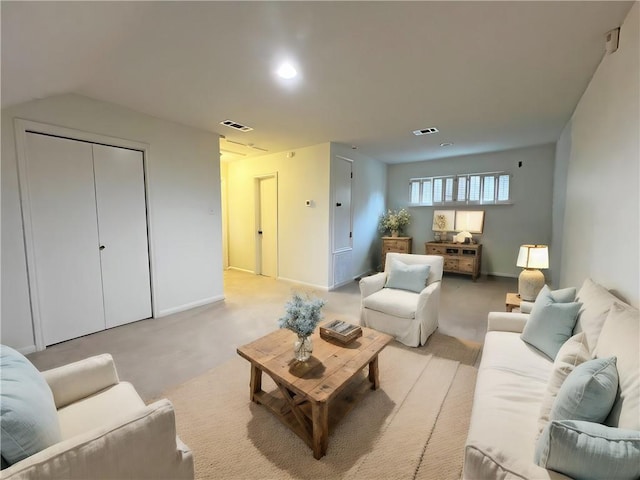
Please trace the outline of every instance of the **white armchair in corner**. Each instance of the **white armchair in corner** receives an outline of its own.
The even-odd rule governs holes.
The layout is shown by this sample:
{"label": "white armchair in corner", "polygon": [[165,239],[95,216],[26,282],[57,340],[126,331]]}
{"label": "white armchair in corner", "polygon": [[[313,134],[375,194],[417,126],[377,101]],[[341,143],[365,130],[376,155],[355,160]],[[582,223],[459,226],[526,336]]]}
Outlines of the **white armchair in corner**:
{"label": "white armchair in corner", "polygon": [[[386,255],[385,271],[371,276],[362,278],[360,282],[361,300],[361,325],[393,335],[400,342],[408,346],[416,347],[425,344],[428,338],[436,329],[438,325],[439,302],[442,277],[443,273],[443,257],[434,255],[423,255],[392,253]],[[411,291],[392,288],[385,288],[391,264],[395,259],[407,265],[428,264],[430,268],[425,287],[418,293]]]}
{"label": "white armchair in corner", "polygon": [[176,435],[175,417],[172,404],[166,399],[146,405],[129,382],[120,382],[111,354],[102,354],[41,373],[52,392],[62,437],[60,441],[4,469],[0,475],[2,480],[59,479],[158,479],[185,480],[194,478],[194,464],[192,452]]}

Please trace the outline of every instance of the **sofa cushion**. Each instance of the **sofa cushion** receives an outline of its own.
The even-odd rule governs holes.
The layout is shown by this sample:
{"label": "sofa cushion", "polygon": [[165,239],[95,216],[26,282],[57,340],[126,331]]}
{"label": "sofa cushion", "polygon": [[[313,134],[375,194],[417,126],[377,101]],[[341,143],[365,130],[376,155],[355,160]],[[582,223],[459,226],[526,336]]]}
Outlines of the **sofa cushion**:
{"label": "sofa cushion", "polygon": [[39,371],[35,368],[27,358],[12,348],[0,344],[0,445],[2,458],[9,464],[13,464],[38,452],[60,441],[61,435],[56,408],[51,390]]}
{"label": "sofa cushion", "polygon": [[464,478],[472,479],[489,478],[550,478],[549,472],[533,463],[541,398],[545,391],[553,362],[520,340],[518,333],[497,331],[491,331],[486,334],[481,363],[479,368],[465,453]]}
{"label": "sofa cushion", "polygon": [[415,313],[417,309],[419,295],[413,292],[390,288],[384,288],[367,297],[363,301],[363,306],[368,309],[373,310],[397,317],[411,319],[415,318]]}
{"label": "sofa cushion", "polygon": [[122,382],[91,396],[62,408],[58,411],[62,438],[67,439],[86,432],[96,428],[102,428],[107,424],[117,422],[121,419],[129,416],[133,413],[145,408],[145,405],[133,386],[127,382]]}
{"label": "sofa cushion", "polygon": [[549,421],[549,417],[553,403],[556,398],[558,392],[568,375],[578,366],[591,358],[586,342],[585,333],[582,332],[568,339],[560,349],[555,359],[552,370],[542,402],[540,412],[540,416],[538,424],[539,432],[541,432]]}
{"label": "sofa cushion", "polygon": [[426,283],[431,267],[427,264],[418,264],[408,265],[396,259],[392,259],[390,265],[387,281],[385,287],[390,288],[406,290],[419,293],[426,287]]}
{"label": "sofa cushion", "polygon": [[573,296],[569,289],[553,292],[545,285],[537,296],[530,315],[521,336],[522,340],[541,351],[550,358],[554,360],[560,348],[572,334],[578,312],[581,304],[574,302],[560,302],[555,299],[564,300]]}
{"label": "sofa cushion", "polygon": [[609,425],[629,429],[640,430],[640,357],[638,344],[640,337],[640,319],[638,309],[615,302],[611,308],[604,324],[594,353],[598,358],[616,355],[617,359],[616,363],[619,379],[619,392],[610,414],[605,423]]}
{"label": "sofa cushion", "polygon": [[542,467],[557,471],[575,478],[586,479],[636,479],[640,477],[640,431],[614,428],[591,422],[565,420],[567,421],[554,421],[547,425],[536,446],[535,462]]}
{"label": "sofa cushion", "polygon": [[550,420],[582,420],[594,422],[601,422],[605,420],[610,412],[616,396],[618,385],[618,376],[615,364],[616,357],[598,359],[592,359],[577,366],[566,378],[559,390],[550,413]]}
{"label": "sofa cushion", "polygon": [[605,320],[613,303],[619,300],[602,286],[587,278],[578,292],[576,299],[582,306],[573,333],[575,334],[584,331],[587,336],[587,342],[591,353],[595,350],[600,333]]}

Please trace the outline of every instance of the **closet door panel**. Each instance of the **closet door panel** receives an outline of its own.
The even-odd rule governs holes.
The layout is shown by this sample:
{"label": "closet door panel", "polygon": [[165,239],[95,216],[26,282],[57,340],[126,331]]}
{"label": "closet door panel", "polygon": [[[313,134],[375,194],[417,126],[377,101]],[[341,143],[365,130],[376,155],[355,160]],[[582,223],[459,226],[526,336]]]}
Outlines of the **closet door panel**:
{"label": "closet door panel", "polygon": [[27,174],[29,187],[31,222],[39,309],[45,346],[105,329],[102,292],[91,144],[28,132],[26,145],[27,151]]}
{"label": "closet door panel", "polygon": [[107,328],[151,317],[151,297],[144,181],[143,156],[142,152],[121,148],[99,145],[93,145],[93,152],[100,245],[105,247],[100,251],[101,258],[105,316]]}

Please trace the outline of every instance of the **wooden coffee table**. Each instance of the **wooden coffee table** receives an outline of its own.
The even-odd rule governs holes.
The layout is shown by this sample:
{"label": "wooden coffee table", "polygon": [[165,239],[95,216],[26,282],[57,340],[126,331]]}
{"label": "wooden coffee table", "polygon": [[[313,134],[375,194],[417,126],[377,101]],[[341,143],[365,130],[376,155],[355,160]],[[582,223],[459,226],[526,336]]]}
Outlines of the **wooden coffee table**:
{"label": "wooden coffee table", "polygon": [[[322,339],[316,331],[313,336],[313,356],[306,362],[297,362],[294,357],[293,344],[296,338],[294,333],[283,328],[237,349],[237,353],[251,363],[250,400],[265,406],[307,443],[312,450],[315,458],[319,459],[327,453],[329,430],[356,404],[356,400],[367,390],[380,388],[378,355],[393,337],[362,326],[363,335],[348,345],[343,345]],[[269,393],[262,390],[262,372],[270,376],[278,389]],[[360,373],[368,364],[368,380]]]}

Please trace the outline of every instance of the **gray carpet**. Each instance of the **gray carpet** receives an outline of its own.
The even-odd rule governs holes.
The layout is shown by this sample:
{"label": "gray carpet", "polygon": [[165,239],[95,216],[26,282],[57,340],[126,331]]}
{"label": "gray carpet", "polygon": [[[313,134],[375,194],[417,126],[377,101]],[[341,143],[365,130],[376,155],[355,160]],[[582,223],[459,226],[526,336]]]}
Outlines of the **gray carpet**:
{"label": "gray carpet", "polygon": [[[311,289],[286,282],[242,272],[229,270],[224,273],[226,297],[224,301],[161,318],[140,321],[51,346],[45,350],[27,356],[41,371],[101,353],[112,353],[121,379],[131,382],[145,401],[157,397],[161,392],[180,384],[217,366],[236,356],[236,348],[273,330],[286,302],[293,290],[301,288],[306,291]],[[488,311],[505,309],[504,301],[506,292],[517,291],[517,279],[511,278],[483,276],[473,283],[468,276],[448,274],[443,277],[438,332],[462,339],[483,342]],[[357,324],[360,307],[360,298],[357,281],[331,292],[315,292],[327,300],[323,313],[328,318],[340,318]]]}
{"label": "gray carpet", "polygon": [[[475,379],[475,369],[465,364],[475,364],[481,345],[471,342],[463,342],[435,333],[425,349],[411,349],[394,342],[379,354],[381,389],[366,392],[352,411],[348,413],[330,434],[327,455],[316,461],[307,445],[263,407],[249,401],[249,363],[238,357],[162,394],[172,401],[176,409],[177,429],[183,441],[193,450],[196,466],[196,477],[202,479],[281,479],[285,478],[318,479],[352,478],[357,479],[458,479],[461,473],[463,447],[467,431]],[[264,390],[275,389],[275,385],[264,376],[263,385]],[[359,380],[366,383],[364,373]]]}

